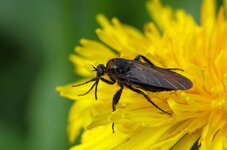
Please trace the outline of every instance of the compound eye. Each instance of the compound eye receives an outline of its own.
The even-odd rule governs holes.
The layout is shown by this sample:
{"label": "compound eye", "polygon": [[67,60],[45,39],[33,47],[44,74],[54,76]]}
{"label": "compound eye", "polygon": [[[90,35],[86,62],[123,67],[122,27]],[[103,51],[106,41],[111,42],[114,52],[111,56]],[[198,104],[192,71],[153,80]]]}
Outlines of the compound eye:
{"label": "compound eye", "polygon": [[105,72],[105,68],[103,64],[99,64],[97,67],[97,76],[103,76]]}

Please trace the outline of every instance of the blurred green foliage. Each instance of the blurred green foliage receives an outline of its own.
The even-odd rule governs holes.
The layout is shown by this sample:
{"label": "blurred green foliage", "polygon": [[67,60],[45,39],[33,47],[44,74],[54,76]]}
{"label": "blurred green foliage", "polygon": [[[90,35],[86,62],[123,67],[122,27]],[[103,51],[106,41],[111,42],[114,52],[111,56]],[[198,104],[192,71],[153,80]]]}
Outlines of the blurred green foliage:
{"label": "blurred green foliage", "polygon": [[[1,68],[0,81],[1,85],[0,118],[0,149],[35,150],[61,150],[69,148],[71,146],[68,142],[66,130],[68,112],[70,107],[71,101],[61,97],[55,90],[56,86],[66,84],[76,80],[77,76],[73,74],[73,67],[68,58],[69,54],[73,53],[74,46],[79,45],[79,38],[97,39],[94,31],[98,26],[95,19],[96,14],[102,13],[110,18],[114,16],[118,18],[124,23],[134,26],[142,30],[144,22],[145,23],[151,20],[145,8],[146,0],[86,0],[48,0],[0,0],[0,50],[0,61]],[[174,9],[179,8],[183,8],[194,16],[199,23],[200,0],[170,0],[163,0],[164,4],[171,5]]]}

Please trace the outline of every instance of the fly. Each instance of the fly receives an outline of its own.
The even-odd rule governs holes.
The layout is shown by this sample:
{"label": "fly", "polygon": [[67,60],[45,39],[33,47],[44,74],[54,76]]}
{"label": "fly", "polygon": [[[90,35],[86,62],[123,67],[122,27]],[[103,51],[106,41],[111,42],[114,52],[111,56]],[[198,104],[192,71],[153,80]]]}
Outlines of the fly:
{"label": "fly", "polygon": [[[97,90],[98,84],[100,80],[108,84],[112,85],[116,83],[118,84],[120,88],[114,95],[112,101],[112,110],[115,111],[123,90],[125,87],[139,94],[143,95],[145,99],[158,109],[164,113],[171,115],[170,113],[164,110],[157,105],[150,99],[148,95],[143,92],[142,90],[153,92],[169,91],[174,90],[185,90],[190,89],[193,85],[191,81],[187,78],[173,71],[174,70],[182,70],[177,68],[166,68],[168,69],[158,67],[153,64],[149,59],[142,55],[137,55],[133,60],[129,60],[121,58],[115,58],[108,61],[105,67],[103,64],[99,64],[97,67],[92,66],[96,72],[96,77],[92,79],[81,84],[73,85],[73,87],[80,86],[86,84],[90,82],[94,82],[90,89],[85,93],[78,96],[82,96],[88,94],[95,87],[95,98],[97,101]],[[102,77],[105,73],[109,76],[109,80]],[[114,122],[112,125],[113,133],[114,131]],[[143,59],[143,61],[140,60]]]}

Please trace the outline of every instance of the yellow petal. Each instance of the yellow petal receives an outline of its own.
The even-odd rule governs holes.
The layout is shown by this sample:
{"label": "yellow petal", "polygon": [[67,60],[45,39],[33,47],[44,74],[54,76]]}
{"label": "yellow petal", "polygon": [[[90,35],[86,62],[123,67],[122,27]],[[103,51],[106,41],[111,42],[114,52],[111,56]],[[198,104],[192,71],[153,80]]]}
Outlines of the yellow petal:
{"label": "yellow petal", "polygon": [[226,14],[227,16],[227,0],[224,0],[224,5]]}
{"label": "yellow petal", "polygon": [[113,134],[111,129],[111,125],[107,126],[102,126],[92,129],[94,130],[89,130],[85,132],[82,136],[82,144],[73,147],[69,150],[101,150],[114,149],[118,149],[116,148],[119,144],[120,145],[126,141],[128,140],[127,135],[126,135],[119,133],[115,133]]}
{"label": "yellow petal", "polygon": [[167,131],[169,127],[165,126],[158,126],[160,127],[150,128],[143,128],[139,130],[139,129],[130,135],[130,139],[117,147],[116,150],[130,150],[135,149],[133,150],[149,149],[150,145],[153,145],[158,142],[159,138]]}
{"label": "yellow petal", "polygon": [[223,133],[218,132],[218,134],[217,132],[213,140],[212,144],[211,149],[218,150],[223,150],[224,148],[223,138],[224,138],[222,134]]}
{"label": "yellow petal", "polygon": [[149,0],[146,6],[147,6],[147,8],[151,16],[159,26],[163,32],[164,31],[167,30],[173,26],[174,22],[173,13],[171,8],[169,7],[163,7],[159,0]]}
{"label": "yellow petal", "polygon": [[[103,15],[98,15],[97,18],[98,21],[103,28],[104,29],[97,29],[96,32],[100,40],[111,47],[119,52],[120,52],[121,56],[123,56],[127,58],[127,56],[132,55],[130,56],[135,56],[139,53],[145,53],[143,52],[146,48],[147,42],[148,42],[141,33],[141,32],[134,28],[133,27],[122,24],[118,19],[114,18],[111,20],[111,24]],[[127,50],[127,54],[126,52]]]}
{"label": "yellow petal", "polygon": [[199,138],[200,136],[200,132],[196,132],[192,134],[188,134],[183,137],[185,138],[183,138],[178,142],[174,146],[172,149],[173,150],[182,150],[182,148],[185,150],[191,150],[192,147],[196,142]]}
{"label": "yellow petal", "polygon": [[216,4],[215,0],[203,0],[202,4],[201,13],[201,25],[206,28],[207,33],[210,34],[211,31],[214,25],[216,18]]}
{"label": "yellow petal", "polygon": [[[201,145],[201,150],[211,149],[209,148],[211,148],[213,144],[213,140],[218,132],[220,128],[222,128],[224,125],[225,124],[223,120],[221,119],[222,117],[219,110],[214,110],[210,115],[208,124],[205,126],[202,132],[202,135],[200,139]],[[221,115],[217,115],[218,114],[219,114]]]}
{"label": "yellow petal", "polygon": [[92,118],[90,113],[89,112],[89,108],[91,105],[92,104],[88,101],[77,101],[79,102],[74,102],[74,103],[71,108],[69,114],[69,124],[67,129],[69,136],[69,138],[70,142],[74,142],[76,138],[79,134],[80,132],[84,127],[84,126],[90,122]]}

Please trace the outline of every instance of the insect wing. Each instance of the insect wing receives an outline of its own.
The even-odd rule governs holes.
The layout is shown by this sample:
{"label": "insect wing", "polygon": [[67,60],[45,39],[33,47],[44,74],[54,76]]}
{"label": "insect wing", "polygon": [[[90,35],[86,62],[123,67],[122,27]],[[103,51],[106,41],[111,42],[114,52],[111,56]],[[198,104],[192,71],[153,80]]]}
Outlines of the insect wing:
{"label": "insect wing", "polygon": [[192,87],[192,82],[187,78],[175,72],[162,68],[157,67],[155,66],[142,63],[140,63],[133,61],[134,62],[130,62],[131,66],[130,71],[123,77],[127,80],[138,84],[142,84],[150,86],[152,86],[169,89],[174,90],[184,90],[188,89]]}

